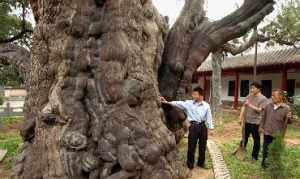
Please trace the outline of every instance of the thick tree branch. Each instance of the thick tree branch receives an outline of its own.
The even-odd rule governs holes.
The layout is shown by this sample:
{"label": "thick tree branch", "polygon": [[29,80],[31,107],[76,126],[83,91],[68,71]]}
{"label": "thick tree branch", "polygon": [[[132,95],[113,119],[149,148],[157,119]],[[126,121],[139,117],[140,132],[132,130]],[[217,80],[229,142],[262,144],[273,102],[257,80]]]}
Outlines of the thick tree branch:
{"label": "thick tree branch", "polygon": [[21,32],[20,32],[14,36],[6,39],[0,39],[0,44],[3,43],[8,43],[13,42],[19,39],[23,38],[23,36],[27,33],[31,33],[34,31],[26,29],[22,29]]}
{"label": "thick tree branch", "polygon": [[[210,52],[214,51],[230,40],[237,38],[245,34],[250,29],[255,26],[268,14],[273,10],[274,0],[245,0],[242,6],[234,12],[219,21],[209,22],[205,17],[205,13],[198,13],[198,15],[202,15],[201,20],[192,31],[192,35],[182,30],[177,39],[173,37],[172,29],[168,38],[176,40],[167,40],[166,47],[164,54],[164,59],[160,73],[160,89],[163,95],[172,98],[180,98],[187,94],[191,91],[191,82],[193,74],[196,70],[207,57]],[[178,24],[184,24],[184,11],[188,11],[184,9],[181,15],[173,28],[177,28]],[[174,45],[174,43],[167,43],[172,42],[185,45]],[[197,8],[197,6],[192,7],[186,6],[184,7]],[[186,1],[186,4],[191,2],[193,1]],[[198,5],[203,7],[203,3]],[[187,29],[188,25],[185,25],[185,29]]]}
{"label": "thick tree branch", "polygon": [[222,48],[223,48],[223,51],[231,53],[232,55],[236,55],[243,52],[248,49],[252,46],[257,42],[265,42],[269,40],[270,39],[262,35],[258,34],[256,30],[255,29],[251,36],[249,40],[242,44],[238,46],[234,45],[236,44],[228,43],[224,44]]}
{"label": "thick tree branch", "polygon": [[266,42],[270,40],[272,40],[278,44],[281,45],[293,46],[293,47],[297,48],[294,42],[285,41],[280,39],[274,39],[270,37],[267,37],[263,35],[259,34],[258,35],[256,31],[254,31],[250,39],[246,42],[238,46],[234,45],[236,44],[228,43],[224,44],[222,48],[223,48],[223,51],[231,53],[232,55],[236,55],[241,53],[248,49],[252,46],[257,42],[262,42],[260,43]]}
{"label": "thick tree branch", "polygon": [[204,0],[186,0],[182,11],[179,17],[173,26],[170,30],[165,45],[162,64],[159,70],[159,78],[160,90],[163,96],[167,97],[169,100],[174,99],[176,95],[176,91],[173,89],[178,87],[178,81],[182,76],[184,69],[184,62],[188,59],[188,55],[189,49],[193,40],[193,36],[194,32],[197,28],[204,20],[205,12],[203,7],[204,3]]}
{"label": "thick tree branch", "polygon": [[178,90],[181,94],[188,93],[191,89],[191,85],[192,75],[201,64],[206,58],[210,52],[215,50],[221,46],[228,41],[241,36],[247,32],[251,28],[255,26],[268,14],[273,11],[273,7],[274,1],[270,0],[245,0],[243,5],[237,10],[231,14],[220,20],[212,23],[206,23],[206,25],[198,30],[195,34],[193,42],[190,50],[188,59],[185,64],[183,78],[181,79],[180,86]]}
{"label": "thick tree branch", "polygon": [[37,24],[39,19],[38,8],[39,8],[38,5],[38,0],[29,0],[30,5],[32,10],[33,15],[36,22]]}
{"label": "thick tree branch", "polygon": [[274,1],[268,0],[245,0],[243,5],[237,10],[231,14],[224,18],[220,20],[212,23],[209,33],[208,31],[210,37],[216,46],[217,47],[223,44],[232,39],[237,38],[245,34],[251,28],[255,26],[267,15],[273,11],[273,7]]}

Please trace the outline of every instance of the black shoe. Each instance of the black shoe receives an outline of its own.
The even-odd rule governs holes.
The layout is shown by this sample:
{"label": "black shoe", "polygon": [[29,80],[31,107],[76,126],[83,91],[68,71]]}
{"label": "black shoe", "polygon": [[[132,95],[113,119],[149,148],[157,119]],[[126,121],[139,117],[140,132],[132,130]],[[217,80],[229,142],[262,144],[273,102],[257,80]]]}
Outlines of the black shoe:
{"label": "black shoe", "polygon": [[194,166],[189,166],[188,164],[187,167],[189,170],[193,170]]}

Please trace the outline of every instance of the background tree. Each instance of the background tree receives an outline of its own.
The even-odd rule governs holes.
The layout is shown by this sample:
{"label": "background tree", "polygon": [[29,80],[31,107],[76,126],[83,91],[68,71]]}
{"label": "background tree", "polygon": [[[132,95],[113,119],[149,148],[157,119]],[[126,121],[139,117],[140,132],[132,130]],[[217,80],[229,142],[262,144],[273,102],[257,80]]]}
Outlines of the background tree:
{"label": "background tree", "polygon": [[[0,2],[0,86],[20,86],[23,82],[22,74],[24,70],[20,69],[23,64],[25,58],[29,63],[29,52],[28,50],[30,47],[32,36],[32,26],[29,20],[29,15],[31,12],[29,6],[28,0],[4,0]],[[22,59],[20,63],[16,59]],[[8,44],[12,42],[14,44]],[[17,49],[23,49],[21,50],[15,50]],[[15,54],[19,51],[20,53]]]}
{"label": "background tree", "polygon": [[20,44],[29,47],[31,42],[32,28],[32,26],[28,18],[30,17],[28,17],[30,13],[29,2],[26,0],[2,0],[0,3],[0,43],[18,42]]}
{"label": "background tree", "polygon": [[118,0],[114,1],[100,0],[30,0],[36,22],[32,47],[30,68],[27,69],[26,86],[28,94],[25,103],[25,121],[21,132],[24,142],[21,152],[14,166],[14,177],[27,179],[50,178],[74,178],[78,179],[115,178],[186,178],[177,157],[175,137],[164,124],[165,117],[160,106],[159,93],[171,99],[176,99],[186,96],[190,91],[192,74],[210,53],[228,41],[241,36],[258,23],[273,10],[274,0],[245,0],[241,7],[221,20],[210,22],[206,19],[202,0],[187,0],[179,18],[169,31],[165,18],[160,15],[150,0]]}
{"label": "background tree", "polygon": [[221,50],[218,51],[213,53],[212,54],[212,58],[211,62],[212,68],[212,78],[211,82],[212,87],[211,94],[211,106],[213,118],[214,118],[216,122],[222,122],[223,115],[222,102],[222,97],[221,99],[222,93],[222,68],[222,64],[224,57],[223,51]]}
{"label": "background tree", "polygon": [[3,86],[20,86],[21,84],[25,84],[27,83],[23,80],[26,80],[28,74],[26,73],[30,71],[30,53],[27,49],[16,44],[8,43],[4,44],[0,44],[0,85]]}
{"label": "background tree", "polygon": [[19,74],[18,71],[14,65],[0,65],[0,86],[18,86],[22,83],[22,79],[21,79]]}
{"label": "background tree", "polygon": [[296,0],[290,0],[283,2],[281,5],[281,9],[279,10],[279,14],[268,24],[261,29],[262,35],[269,38],[269,40],[267,44],[268,46],[272,46],[276,44],[283,45],[294,46],[295,48],[298,44],[299,46],[300,36],[300,1]]}

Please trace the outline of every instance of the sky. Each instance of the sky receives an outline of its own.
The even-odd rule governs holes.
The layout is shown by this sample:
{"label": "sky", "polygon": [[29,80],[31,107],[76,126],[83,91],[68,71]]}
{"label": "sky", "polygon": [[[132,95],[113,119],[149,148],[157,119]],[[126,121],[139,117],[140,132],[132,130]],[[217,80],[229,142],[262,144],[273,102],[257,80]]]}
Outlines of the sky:
{"label": "sky", "polygon": [[[237,7],[237,5],[241,5],[243,1],[244,0],[208,0],[206,4],[205,5],[205,9],[207,10],[207,14],[208,18],[215,20],[219,19],[234,11]],[[178,16],[179,16],[181,10],[184,4],[185,0],[152,0],[154,4],[159,11],[159,12],[165,16],[169,16],[170,20],[170,24],[173,24]]]}
{"label": "sky", "polygon": [[[229,14],[235,10],[240,6],[242,5],[243,1],[244,0],[206,0],[205,9],[206,9],[208,18],[213,20],[217,20]],[[170,22],[170,24],[173,24],[178,16],[179,16],[181,10],[184,4],[185,0],[152,0],[154,4],[161,14],[165,16],[169,16]],[[273,15],[269,15],[266,19],[269,19],[277,13],[276,9],[277,9],[275,5],[275,11],[271,14]]]}

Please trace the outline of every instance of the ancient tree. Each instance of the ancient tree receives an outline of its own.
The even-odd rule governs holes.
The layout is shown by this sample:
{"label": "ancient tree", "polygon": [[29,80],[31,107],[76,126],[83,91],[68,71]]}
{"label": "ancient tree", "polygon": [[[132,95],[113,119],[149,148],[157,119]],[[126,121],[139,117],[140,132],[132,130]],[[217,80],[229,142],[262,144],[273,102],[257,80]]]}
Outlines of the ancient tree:
{"label": "ancient tree", "polygon": [[28,94],[25,104],[26,115],[24,125],[21,132],[24,144],[14,166],[14,177],[25,179],[61,179],[65,178],[82,179],[108,178],[112,179],[165,178],[186,178],[177,157],[175,136],[167,127],[165,117],[158,97],[159,93],[171,99],[181,98],[189,93],[193,73],[205,58],[219,46],[234,38],[241,36],[273,10],[273,0],[246,0],[240,8],[219,21],[209,22],[203,9],[203,0],[187,0],[179,18],[169,31],[166,19],[159,14],[150,0],[30,0],[36,23],[26,84]]}

